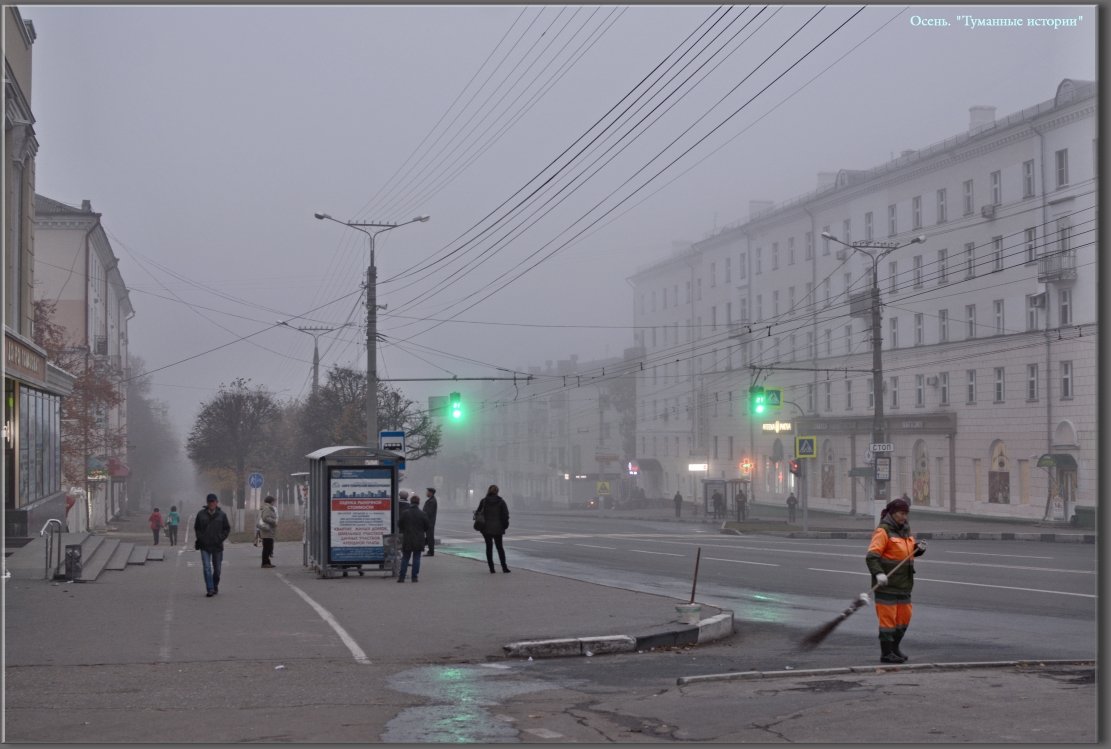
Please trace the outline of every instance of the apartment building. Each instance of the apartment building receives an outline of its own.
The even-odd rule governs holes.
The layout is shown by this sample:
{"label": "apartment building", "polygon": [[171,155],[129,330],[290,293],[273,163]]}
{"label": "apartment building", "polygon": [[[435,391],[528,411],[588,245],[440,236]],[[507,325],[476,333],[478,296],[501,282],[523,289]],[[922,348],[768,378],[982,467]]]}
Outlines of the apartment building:
{"label": "apartment building", "polygon": [[[1097,501],[1096,416],[1098,325],[1096,314],[1096,90],[1093,82],[1062,80],[1053,97],[1000,119],[992,107],[972,106],[968,130],[870,169],[819,174],[817,190],[782,203],[753,202],[749,217],[634,275],[634,317],[646,375],[637,381],[637,459],[661,465],[651,484],[658,497],[678,491],[697,493],[702,478],[738,478],[741,457],[754,460],[751,490],[757,501],[780,502],[797,480],[786,470],[796,434],[817,436],[818,458],[805,460],[810,507],[870,512],[874,397],[883,398],[886,440],[893,443],[891,496],[907,492],[917,509],[1027,518],[1065,517],[1076,503],[1092,506]],[[747,417],[747,392],[753,384],[784,388],[783,409],[758,422]],[[883,392],[873,393],[873,258],[881,310]],[[691,472],[690,464],[709,464],[705,472]]]}

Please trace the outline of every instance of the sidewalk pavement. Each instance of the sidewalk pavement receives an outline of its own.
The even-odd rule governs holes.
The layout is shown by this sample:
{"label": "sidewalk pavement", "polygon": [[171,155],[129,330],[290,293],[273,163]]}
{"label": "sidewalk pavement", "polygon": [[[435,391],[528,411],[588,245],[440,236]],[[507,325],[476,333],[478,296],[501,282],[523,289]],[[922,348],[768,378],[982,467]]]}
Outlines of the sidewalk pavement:
{"label": "sidewalk pavement", "polygon": [[[750,504],[746,519],[738,522],[731,513],[723,520],[715,520],[712,515],[691,512],[691,503],[687,503],[680,518],[675,517],[673,508],[651,508],[600,510],[511,509],[516,513],[582,517],[586,514],[593,517],[717,526],[725,532],[776,535],[797,538],[869,538],[876,525],[872,515],[808,509],[807,530],[803,531],[802,511],[798,511],[795,523],[787,523],[787,508],[769,504]],[[1096,543],[1097,529],[1077,529],[1064,523],[983,517],[911,508],[910,523],[917,538],[934,540],[1014,540],[1075,543]]]}

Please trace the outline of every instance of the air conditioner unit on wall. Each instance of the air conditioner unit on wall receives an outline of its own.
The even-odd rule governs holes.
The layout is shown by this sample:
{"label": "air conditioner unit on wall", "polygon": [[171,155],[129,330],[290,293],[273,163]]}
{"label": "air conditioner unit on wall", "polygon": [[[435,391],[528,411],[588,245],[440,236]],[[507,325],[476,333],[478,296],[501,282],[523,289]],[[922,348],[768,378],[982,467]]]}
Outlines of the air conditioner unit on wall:
{"label": "air conditioner unit on wall", "polygon": [[936,376],[931,376],[926,378],[926,381],[928,385],[936,387],[939,382],[939,378]]}
{"label": "air conditioner unit on wall", "polygon": [[981,209],[981,213],[984,218],[994,218],[995,214],[995,205],[984,205]]}
{"label": "air conditioner unit on wall", "polygon": [[1031,304],[1033,308],[1040,309],[1044,309],[1046,300],[1046,294],[1043,292],[1031,296]]}
{"label": "air conditioner unit on wall", "polygon": [[844,261],[847,257],[847,249],[838,249],[835,253],[836,260]]}

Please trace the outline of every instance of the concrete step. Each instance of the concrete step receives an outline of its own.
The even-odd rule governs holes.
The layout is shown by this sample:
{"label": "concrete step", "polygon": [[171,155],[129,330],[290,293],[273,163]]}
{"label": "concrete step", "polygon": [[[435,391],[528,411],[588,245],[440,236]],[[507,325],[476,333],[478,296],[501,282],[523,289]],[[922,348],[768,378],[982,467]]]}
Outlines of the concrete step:
{"label": "concrete step", "polygon": [[82,572],[78,579],[82,582],[94,582],[104,569],[120,544],[120,540],[101,537],[101,542],[95,545],[93,553],[87,557],[82,555]]}
{"label": "concrete step", "polygon": [[128,565],[137,564],[141,565],[146,563],[147,557],[148,546],[136,544],[128,558]]}
{"label": "concrete step", "polygon": [[[85,534],[80,543],[82,550],[81,558],[83,567],[88,565],[89,562],[100,547],[107,539],[105,536],[93,534]],[[65,540],[63,546],[63,568],[64,566],[64,546],[74,543],[73,541]]]}
{"label": "concrete step", "polygon": [[148,547],[147,555],[146,557],[147,561],[164,561],[164,549],[152,547]]}
{"label": "concrete step", "polygon": [[136,545],[132,542],[125,542],[121,541],[104,569],[118,571],[126,569],[129,558]]}

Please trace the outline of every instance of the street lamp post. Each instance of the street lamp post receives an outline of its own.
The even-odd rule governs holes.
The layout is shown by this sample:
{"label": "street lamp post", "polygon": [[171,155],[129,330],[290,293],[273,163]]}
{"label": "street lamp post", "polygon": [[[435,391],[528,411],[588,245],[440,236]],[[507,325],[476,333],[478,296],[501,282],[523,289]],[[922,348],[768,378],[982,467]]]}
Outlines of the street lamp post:
{"label": "street lamp post", "polygon": [[[367,448],[374,448],[378,446],[377,392],[376,353],[377,333],[376,329],[377,317],[376,286],[375,241],[377,234],[416,222],[427,222],[430,216],[417,216],[409,221],[398,224],[349,222],[341,221],[325,213],[316,212],[313,216],[319,220],[330,220],[366,234],[369,240],[369,262],[367,270],[367,387],[366,402]],[[367,228],[377,228],[378,231],[370,232]]]}
{"label": "street lamp post", "polygon": [[[881,309],[878,276],[878,265],[881,260],[892,252],[908,245],[925,242],[926,236],[919,235],[902,244],[881,242],[855,242],[851,244],[844,242],[828,232],[822,232],[822,237],[829,239],[865,256],[871,261],[871,285],[870,294],[873,364],[872,368],[873,386],[873,427],[872,438],[873,444],[885,443],[884,416]],[[874,480],[875,501],[887,502],[887,481]]]}
{"label": "street lamp post", "polygon": [[313,376],[312,391],[314,395],[318,390],[318,373],[319,365],[318,338],[322,334],[347,327],[350,323],[334,327],[297,327],[289,325],[288,321],[278,321],[278,324],[311,335],[314,341],[313,370]]}

